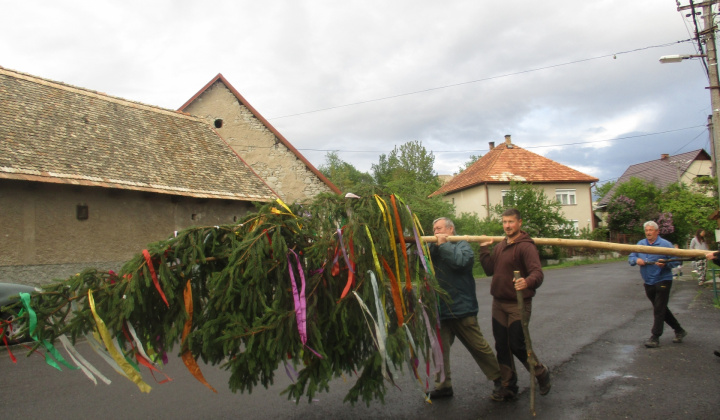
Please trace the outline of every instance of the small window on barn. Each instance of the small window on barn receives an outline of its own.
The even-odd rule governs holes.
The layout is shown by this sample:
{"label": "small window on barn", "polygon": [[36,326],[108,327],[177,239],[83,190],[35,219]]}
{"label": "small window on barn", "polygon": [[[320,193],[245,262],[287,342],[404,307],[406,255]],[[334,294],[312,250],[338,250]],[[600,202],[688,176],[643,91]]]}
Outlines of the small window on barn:
{"label": "small window on barn", "polygon": [[196,220],[197,216],[198,215],[194,213],[192,214],[191,215],[191,220]]}
{"label": "small window on barn", "polygon": [[88,205],[86,204],[78,204],[76,207],[76,216],[77,220],[87,220],[89,217],[89,212]]}
{"label": "small window on barn", "polygon": [[214,124],[215,128],[222,128],[223,124],[223,120],[221,119],[215,119]]}

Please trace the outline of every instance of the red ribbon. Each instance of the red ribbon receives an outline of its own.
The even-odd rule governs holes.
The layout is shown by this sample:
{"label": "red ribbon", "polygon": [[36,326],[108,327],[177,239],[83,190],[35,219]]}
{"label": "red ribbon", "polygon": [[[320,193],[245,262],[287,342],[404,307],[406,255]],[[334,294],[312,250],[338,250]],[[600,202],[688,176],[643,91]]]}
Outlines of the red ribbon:
{"label": "red ribbon", "polygon": [[143,255],[147,263],[153,282],[156,288],[160,294],[164,302],[166,303],[167,307],[169,307],[169,304],[163,291],[160,285],[156,274],[152,262],[150,255],[147,249],[143,249]]}
{"label": "red ribbon", "polygon": [[[7,349],[9,355],[13,363],[17,363],[16,357],[13,354],[10,349],[7,339],[7,335],[6,335],[4,330],[2,331],[3,337],[3,341]],[[12,326],[10,322],[7,322],[7,326],[6,328],[9,328],[12,333]],[[0,324],[5,322],[7,321],[4,321],[0,320]]]}
{"label": "red ribbon", "polygon": [[[130,344],[133,354],[138,362],[149,369],[153,377],[158,384],[163,384],[173,380],[168,375],[163,372],[159,370],[149,361],[139,353],[135,346],[134,341],[130,334],[126,323],[123,323],[122,333],[125,337],[126,341]],[[153,371],[157,372],[165,376],[166,380],[158,381]]]}

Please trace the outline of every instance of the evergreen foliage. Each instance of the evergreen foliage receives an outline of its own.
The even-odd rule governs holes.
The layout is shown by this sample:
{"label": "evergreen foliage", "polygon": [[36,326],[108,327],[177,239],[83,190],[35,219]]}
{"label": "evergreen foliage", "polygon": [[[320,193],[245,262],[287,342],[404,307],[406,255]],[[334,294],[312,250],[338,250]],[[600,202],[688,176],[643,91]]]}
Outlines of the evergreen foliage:
{"label": "evergreen foliage", "polygon": [[[72,342],[101,329],[95,317],[102,319],[112,337],[118,337],[123,355],[134,363],[141,362],[137,349],[127,337],[128,327],[132,327],[150,354],[162,355],[167,349],[178,348],[189,370],[196,359],[230,370],[229,389],[249,393],[258,385],[268,387],[279,367],[287,362],[300,368],[293,383],[284,391],[290,399],[312,398],[317,392],[329,390],[329,380],[359,371],[357,381],[346,397],[348,402],[382,400],[393,372],[407,362],[421,384],[417,368],[422,354],[427,364],[436,345],[438,288],[426,250],[416,248],[422,234],[415,216],[399,197],[369,194],[355,200],[327,194],[318,196],[311,204],[286,206],[280,202],[265,205],[236,225],[189,228],[168,239],[148,245],[147,255],[140,253],[124,264],[119,274],[88,269],[68,279],[51,284],[31,296],[30,303],[37,320],[35,349],[45,340],[52,344],[62,335],[69,335]],[[27,334],[32,318],[19,302],[8,308],[17,316],[14,326]],[[93,295],[95,314],[88,296]],[[404,237],[413,237],[406,245]],[[185,310],[191,302],[192,311]]]}

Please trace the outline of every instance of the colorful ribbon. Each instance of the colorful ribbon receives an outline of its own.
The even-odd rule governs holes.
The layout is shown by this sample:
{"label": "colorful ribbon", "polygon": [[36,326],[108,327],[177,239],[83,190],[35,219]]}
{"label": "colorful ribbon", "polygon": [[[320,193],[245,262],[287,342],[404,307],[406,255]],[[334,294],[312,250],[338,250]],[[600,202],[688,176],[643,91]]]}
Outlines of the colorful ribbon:
{"label": "colorful ribbon", "polygon": [[[309,350],[318,357],[321,358],[323,357],[307,345],[306,303],[305,292],[306,285],[304,273],[299,257],[291,248],[287,255],[288,271],[290,275],[297,323],[298,327],[298,330],[303,346]],[[290,254],[294,255],[296,261],[297,267],[301,281],[301,288],[299,292],[298,291],[293,268],[290,259]]]}
{"label": "colorful ribbon", "polygon": [[[406,290],[410,290],[412,286],[409,268],[409,265],[405,240],[403,235],[401,222],[398,209],[396,203],[395,196],[394,194],[390,196],[391,202],[393,209],[396,222],[396,226],[398,234],[398,239],[400,242],[400,246],[404,260],[405,275],[406,279],[406,284],[405,286]],[[398,278],[399,281],[399,275]]]}
{"label": "colorful ribbon", "polygon": [[169,307],[169,304],[163,291],[159,283],[158,277],[155,272],[151,257],[147,249],[143,249],[143,255],[147,263],[153,282],[156,288],[160,294],[167,307]]}
{"label": "colorful ribbon", "polygon": [[109,354],[122,370],[127,378],[136,384],[141,391],[146,393],[150,392],[151,388],[148,384],[143,381],[139,373],[127,362],[114,345],[104,322],[98,314],[96,310],[94,299],[92,293],[92,289],[88,289],[88,301],[94,318],[96,323],[97,331],[101,338]]}
{"label": "colorful ribbon", "polygon": [[398,326],[402,326],[404,323],[404,305],[397,280],[394,275],[392,270],[385,259],[381,257],[384,268],[389,277],[394,305],[397,318]]}
{"label": "colorful ribbon", "polygon": [[[193,307],[192,296],[191,280],[189,279],[186,284],[184,295],[185,306],[188,318],[185,322],[181,338],[182,347],[186,346],[186,339],[192,328]],[[183,352],[181,358],[191,374],[200,382],[214,392],[218,391],[207,382],[189,348],[186,348]]]}
{"label": "colorful ribbon", "polygon": [[55,360],[61,363],[70,369],[77,369],[77,367],[72,365],[66,361],[53,345],[45,339],[39,340],[36,333],[37,321],[37,316],[30,304],[30,294],[22,292],[19,295],[21,301],[24,309],[27,311],[29,320],[29,331],[32,339],[41,343],[45,347],[48,352],[45,356],[47,364],[59,370],[62,370]]}
{"label": "colorful ribbon", "polygon": [[72,345],[67,337],[61,334],[58,338],[65,348],[72,360],[93,383],[97,385],[96,376],[108,386],[112,381],[106,377],[100,372],[78,352],[76,348]]}

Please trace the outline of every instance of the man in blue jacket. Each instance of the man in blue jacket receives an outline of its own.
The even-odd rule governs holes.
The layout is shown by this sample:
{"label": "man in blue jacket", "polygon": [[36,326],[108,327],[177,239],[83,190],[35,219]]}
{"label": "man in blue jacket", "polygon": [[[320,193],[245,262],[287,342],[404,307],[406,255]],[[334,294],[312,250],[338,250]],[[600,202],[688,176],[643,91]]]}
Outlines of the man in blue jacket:
{"label": "man in blue jacket", "polygon": [[[681,343],[687,333],[681,326],[668,307],[667,308],[673,277],[672,268],[676,267],[681,263],[677,261],[666,262],[671,256],[632,252],[628,260],[631,266],[639,265],[641,275],[644,281],[644,286],[646,295],[653,305],[654,322],[651,331],[652,335],[645,343],[646,348],[654,348],[659,347],[659,338],[663,332],[664,323],[668,324],[675,332],[674,343]],[[659,226],[653,221],[644,222],[644,228],[646,239],[639,241],[637,245],[672,248],[672,244],[659,236]]]}
{"label": "man in blue jacket", "polygon": [[443,217],[434,221],[433,228],[438,243],[429,245],[430,254],[439,284],[449,294],[449,300],[441,298],[439,304],[440,328],[445,380],[441,382],[441,375],[437,375],[435,388],[429,395],[431,399],[453,397],[450,363],[450,348],[456,337],[468,350],[486,377],[495,383],[491,399],[498,401],[503,401],[500,369],[494,352],[483,336],[478,324],[477,315],[479,307],[476,294],[476,285],[472,270],[474,263],[474,252],[467,241],[449,242],[447,237],[456,235],[454,224],[450,219]]}

